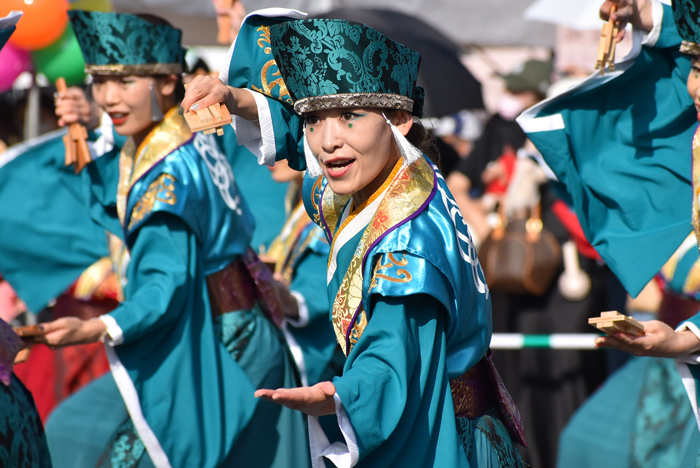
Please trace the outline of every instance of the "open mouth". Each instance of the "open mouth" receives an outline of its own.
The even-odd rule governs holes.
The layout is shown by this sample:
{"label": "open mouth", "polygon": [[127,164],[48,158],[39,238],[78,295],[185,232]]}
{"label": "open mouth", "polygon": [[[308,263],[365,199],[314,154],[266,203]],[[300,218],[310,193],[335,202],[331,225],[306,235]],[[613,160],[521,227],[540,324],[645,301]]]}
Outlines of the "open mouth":
{"label": "open mouth", "polygon": [[114,125],[117,125],[115,126],[121,125],[126,122],[127,119],[129,114],[127,113],[109,113],[109,115]]}
{"label": "open mouth", "polygon": [[327,170],[329,176],[334,177],[340,177],[347,173],[353,165],[355,161],[354,159],[334,159],[336,160],[329,161],[325,163]]}

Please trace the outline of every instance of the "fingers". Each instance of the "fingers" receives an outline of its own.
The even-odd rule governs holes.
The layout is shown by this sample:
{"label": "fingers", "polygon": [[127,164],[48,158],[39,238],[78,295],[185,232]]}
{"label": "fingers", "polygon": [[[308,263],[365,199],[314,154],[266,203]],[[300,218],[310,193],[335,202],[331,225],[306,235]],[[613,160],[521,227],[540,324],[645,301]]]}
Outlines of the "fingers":
{"label": "fingers", "polygon": [[200,110],[218,103],[225,103],[230,94],[228,89],[219,79],[204,75],[201,75],[194,78],[188,86],[185,96],[181,104],[182,111],[186,112],[190,110]]}

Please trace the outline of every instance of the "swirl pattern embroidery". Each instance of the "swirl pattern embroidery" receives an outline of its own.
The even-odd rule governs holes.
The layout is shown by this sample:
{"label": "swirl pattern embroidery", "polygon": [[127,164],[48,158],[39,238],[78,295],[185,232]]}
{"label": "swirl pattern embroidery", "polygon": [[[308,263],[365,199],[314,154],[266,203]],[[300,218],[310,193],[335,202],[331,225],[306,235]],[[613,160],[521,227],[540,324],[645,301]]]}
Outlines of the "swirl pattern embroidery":
{"label": "swirl pattern embroidery", "polygon": [[[408,269],[402,268],[408,266],[409,261],[405,255],[402,257],[396,257],[402,254],[398,253],[389,253],[378,261],[373,273],[372,284],[371,282],[370,290],[377,286],[377,279],[382,279],[396,283],[409,283],[413,278]],[[397,267],[395,271],[396,276],[389,276],[393,271],[393,267]]]}
{"label": "swirl pattern embroidery", "polygon": [[[251,86],[254,90],[271,97],[292,104],[293,102],[283,78],[282,77],[274,57],[264,64],[261,73],[262,89],[252,85]],[[263,49],[265,54],[271,55],[270,38],[270,26],[260,26],[257,30],[262,32],[257,42],[259,46]],[[279,96],[273,96],[273,90],[279,86]],[[268,76],[273,77],[280,77],[269,81]],[[277,70],[270,73],[270,69]]]}
{"label": "swirl pattern embroidery", "polygon": [[177,199],[174,193],[175,189],[175,178],[169,174],[163,174],[150,184],[146,192],[136,204],[133,209],[128,227],[129,230],[151,213],[156,202],[160,202],[172,205],[177,204]]}

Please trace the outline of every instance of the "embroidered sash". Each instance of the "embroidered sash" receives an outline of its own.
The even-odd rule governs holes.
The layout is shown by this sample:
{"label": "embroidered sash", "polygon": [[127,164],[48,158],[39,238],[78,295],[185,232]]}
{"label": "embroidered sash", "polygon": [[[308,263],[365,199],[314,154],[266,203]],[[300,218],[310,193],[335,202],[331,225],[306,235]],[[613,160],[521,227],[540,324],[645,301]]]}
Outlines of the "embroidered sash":
{"label": "embroidered sash", "polygon": [[[408,167],[401,167],[386,189],[386,193],[364,231],[334,300],[332,315],[332,320],[337,339],[346,357],[361,335],[367,323],[367,318],[362,307],[363,273],[366,257],[371,250],[386,234],[418,215],[427,206],[434,195],[436,186],[435,173],[427,161],[423,157]],[[342,211],[334,202],[337,196],[327,187],[322,200],[324,210],[323,214],[326,218],[326,206],[331,207],[334,214]]]}

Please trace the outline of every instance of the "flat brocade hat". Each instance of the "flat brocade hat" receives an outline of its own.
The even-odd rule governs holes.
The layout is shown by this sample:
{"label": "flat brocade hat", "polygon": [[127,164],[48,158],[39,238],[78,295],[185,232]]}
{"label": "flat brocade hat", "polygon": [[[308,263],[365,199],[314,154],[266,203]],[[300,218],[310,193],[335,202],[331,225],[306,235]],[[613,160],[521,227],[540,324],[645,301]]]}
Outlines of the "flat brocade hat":
{"label": "flat brocade hat", "polygon": [[681,52],[686,54],[700,56],[700,0],[672,0],[672,7],[677,30],[680,35],[683,39],[680,50]]}
{"label": "flat brocade hat", "polygon": [[421,117],[425,91],[416,85],[421,58],[418,53],[407,47],[362,24],[336,19],[311,19],[289,21],[270,27],[270,40],[272,52],[294,104],[294,110],[298,113],[329,109],[366,107],[404,110]]}
{"label": "flat brocade hat", "polygon": [[168,25],[151,23],[134,15],[116,13],[94,12],[77,10],[68,12],[72,25],[86,64],[85,72],[94,75],[139,75],[148,76],[155,75],[178,74],[183,72],[184,51],[181,45],[181,31]]}

